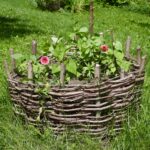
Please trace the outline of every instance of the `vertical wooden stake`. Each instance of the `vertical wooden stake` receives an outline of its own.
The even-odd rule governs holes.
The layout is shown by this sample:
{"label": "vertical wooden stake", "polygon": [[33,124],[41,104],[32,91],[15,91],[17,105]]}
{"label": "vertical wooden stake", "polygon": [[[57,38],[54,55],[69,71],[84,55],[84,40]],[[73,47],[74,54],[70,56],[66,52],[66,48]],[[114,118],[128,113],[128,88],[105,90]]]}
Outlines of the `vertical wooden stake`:
{"label": "vertical wooden stake", "polygon": [[[95,78],[99,81],[97,81],[99,84],[100,80],[100,65],[98,64],[96,64],[95,69]],[[96,117],[99,118],[101,114],[101,112],[97,111],[96,113]],[[98,107],[100,105],[100,101],[97,101],[96,104]]]}
{"label": "vertical wooden stake", "polygon": [[95,78],[99,79],[100,81],[100,65],[98,64],[96,64],[95,69]]}
{"label": "vertical wooden stake", "polygon": [[61,69],[60,76],[60,82],[61,86],[64,86],[65,78],[65,64],[63,63],[61,63],[60,68]]}
{"label": "vertical wooden stake", "polygon": [[122,80],[125,76],[125,74],[123,73],[125,73],[123,69],[121,69],[120,72],[120,77]]}
{"label": "vertical wooden stake", "polygon": [[102,37],[104,37],[104,33],[102,32],[99,33],[100,37],[104,38]]}
{"label": "vertical wooden stake", "polygon": [[14,73],[16,66],[16,62],[13,56],[14,54],[14,49],[10,48],[10,52],[11,60],[12,69],[13,73]]}
{"label": "vertical wooden stake", "polygon": [[131,41],[131,37],[129,35],[127,38],[125,52],[125,56],[126,58],[130,58],[130,53]]}
{"label": "vertical wooden stake", "polygon": [[34,39],[32,42],[32,54],[35,55],[36,55],[37,51],[37,43]]}
{"label": "vertical wooden stake", "polygon": [[33,83],[32,79],[33,81],[33,70],[32,61],[29,61],[28,64],[28,76],[29,82],[27,83]]}
{"label": "vertical wooden stake", "polygon": [[141,74],[144,69],[146,60],[146,56],[143,56],[141,60],[140,70],[139,73]]}
{"label": "vertical wooden stake", "polygon": [[99,34],[101,41],[102,39],[102,44],[104,44],[104,34],[105,33],[101,32]]}
{"label": "vertical wooden stake", "polygon": [[94,31],[94,0],[90,0],[90,22],[89,33],[92,35]]}

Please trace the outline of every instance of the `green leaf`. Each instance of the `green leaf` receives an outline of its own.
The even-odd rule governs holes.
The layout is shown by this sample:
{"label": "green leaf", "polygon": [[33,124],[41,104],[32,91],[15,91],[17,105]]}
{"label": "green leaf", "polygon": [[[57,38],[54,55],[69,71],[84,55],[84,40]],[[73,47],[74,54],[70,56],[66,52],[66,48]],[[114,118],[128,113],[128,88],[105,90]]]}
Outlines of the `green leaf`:
{"label": "green leaf", "polygon": [[101,41],[100,37],[95,37],[95,40],[94,38],[93,42],[95,45],[96,46],[100,46],[102,43],[102,39]]}
{"label": "green leaf", "polygon": [[57,64],[52,64],[51,68],[52,70],[52,74],[55,74],[60,72],[60,66]]}
{"label": "green leaf", "polygon": [[80,77],[81,75],[81,73],[79,72],[77,72],[77,77]]}
{"label": "green leaf", "polygon": [[127,61],[123,61],[121,65],[121,67],[125,72],[129,71],[129,70],[131,63]]}
{"label": "green leaf", "polygon": [[36,56],[35,55],[31,55],[30,57],[30,61],[31,60],[36,62],[37,60]]}
{"label": "green leaf", "polygon": [[18,53],[11,56],[15,59],[19,59],[23,57],[23,55]]}
{"label": "green leaf", "polygon": [[114,51],[114,56],[115,56],[117,60],[122,61],[124,58],[124,54],[123,53],[118,51]]}
{"label": "green leaf", "polygon": [[76,35],[75,33],[71,33],[69,36],[71,40],[75,40],[74,39]]}
{"label": "green leaf", "polygon": [[108,55],[113,55],[114,53],[114,51],[113,50],[109,48],[108,53]]}
{"label": "green leaf", "polygon": [[82,33],[87,33],[88,32],[88,28],[87,27],[84,27],[80,28],[79,32]]}
{"label": "green leaf", "polygon": [[103,63],[104,65],[109,63],[110,61],[110,59],[105,59],[101,61],[102,65]]}
{"label": "green leaf", "polygon": [[68,63],[67,62],[66,67],[67,71],[75,75],[77,74],[77,68],[76,61],[72,59],[70,59]]}
{"label": "green leaf", "polygon": [[109,70],[107,70],[106,73],[107,77],[108,76],[111,74]]}
{"label": "green leaf", "polygon": [[50,45],[49,50],[53,55],[54,49],[54,48],[55,47],[51,46]]}
{"label": "green leaf", "polygon": [[113,67],[110,69],[112,73],[115,73],[116,69],[117,68]]}
{"label": "green leaf", "polygon": [[54,49],[53,54],[59,61],[62,61],[65,55],[66,51],[66,49],[61,45],[60,45]]}
{"label": "green leaf", "polygon": [[58,39],[56,36],[52,36],[51,39],[53,44],[55,45],[57,43]]}
{"label": "green leaf", "polygon": [[85,51],[85,54],[90,54],[90,50],[91,51],[88,47]]}
{"label": "green leaf", "polygon": [[121,42],[117,41],[113,43],[115,48],[115,49],[123,51],[121,50],[123,49],[122,46]]}

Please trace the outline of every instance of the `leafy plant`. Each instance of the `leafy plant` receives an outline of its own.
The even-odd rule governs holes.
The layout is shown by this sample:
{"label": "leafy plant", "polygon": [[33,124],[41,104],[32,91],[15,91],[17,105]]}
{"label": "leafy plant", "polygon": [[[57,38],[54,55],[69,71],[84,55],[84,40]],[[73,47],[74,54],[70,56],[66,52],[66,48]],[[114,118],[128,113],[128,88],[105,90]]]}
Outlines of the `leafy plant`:
{"label": "leafy plant", "polygon": [[[108,44],[109,45],[103,44],[108,42],[105,38],[98,36],[100,35],[96,35],[90,36],[88,33],[88,29],[85,27],[83,27],[79,29],[80,30],[75,29],[75,33],[70,35],[71,41],[71,42],[76,48],[75,52],[74,50],[74,56],[75,54],[77,59],[76,59],[78,66],[78,72],[80,73],[80,77],[78,77],[82,79],[87,78],[93,78],[94,76],[94,72],[95,64],[100,64],[101,72],[101,73],[104,77],[107,73],[108,76],[113,76],[119,73],[121,67],[123,70],[128,71],[130,66],[130,62],[129,62],[124,59],[124,55],[122,45],[119,41],[114,42],[112,48],[112,43],[108,43]],[[114,51],[113,49],[114,47]]]}
{"label": "leafy plant", "polygon": [[66,70],[67,72],[65,73],[71,73],[72,75],[76,75],[77,73],[77,67],[76,63],[74,59],[68,56],[67,57],[67,52],[69,52],[69,51],[71,47],[71,46],[66,43],[63,38],[58,38],[53,36],[51,39],[52,39],[52,44],[50,48],[49,47],[49,51],[52,55],[51,56],[52,58],[53,56],[56,61],[56,63],[54,64],[52,64],[51,70],[52,68],[52,73],[56,74],[60,73],[60,64],[63,63],[66,65]]}
{"label": "leafy plant", "polygon": [[34,81],[37,82],[54,83],[54,84],[58,83],[61,69],[60,67],[62,63],[64,63],[66,72],[65,77],[65,81],[67,82],[72,79],[76,78],[80,80],[90,80],[94,77],[95,67],[96,63],[100,65],[101,74],[101,78],[105,78],[107,76],[113,77],[119,74],[121,68],[122,69],[127,72],[130,66],[130,62],[125,60],[123,50],[122,44],[118,41],[112,42],[114,43],[109,42],[110,40],[96,34],[92,36],[88,34],[88,28],[84,27],[79,29],[75,28],[73,33],[69,34],[69,40],[65,40],[65,39],[61,37],[51,36],[51,45],[48,51],[42,52],[41,56],[30,56],[29,59],[23,57],[22,55],[18,54],[15,55],[14,58],[19,59],[21,58],[20,64],[18,67],[18,73],[24,76],[28,75],[27,74],[27,65],[29,60],[32,60],[34,76]]}
{"label": "leafy plant", "polygon": [[34,81],[37,82],[41,82],[45,81],[45,84],[49,79],[50,74],[50,70],[49,66],[45,66],[40,63],[39,62],[39,56],[22,56],[24,55],[17,53],[19,54],[14,54],[14,56],[13,56],[18,62],[17,68],[16,70],[19,75],[23,77],[24,77],[23,80],[24,81],[28,81],[27,77],[28,63],[30,59],[32,62],[33,69],[34,75]]}

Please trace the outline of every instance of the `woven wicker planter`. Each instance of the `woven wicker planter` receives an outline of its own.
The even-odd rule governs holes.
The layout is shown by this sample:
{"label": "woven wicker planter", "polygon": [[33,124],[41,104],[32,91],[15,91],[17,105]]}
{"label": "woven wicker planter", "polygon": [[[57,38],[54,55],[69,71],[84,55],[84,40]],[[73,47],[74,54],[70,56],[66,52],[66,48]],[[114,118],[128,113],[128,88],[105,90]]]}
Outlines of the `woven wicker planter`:
{"label": "woven wicker planter", "polygon": [[[100,67],[95,67],[95,79],[89,83],[83,84],[82,82],[78,83],[65,85],[61,86],[52,86],[48,93],[48,96],[38,93],[36,89],[40,86],[40,88],[44,88],[44,85],[33,84],[31,80],[33,79],[33,73],[32,62],[30,61],[28,65],[28,76],[29,82],[25,83],[21,82],[20,77],[14,72],[15,68],[15,61],[13,57],[13,49],[10,49],[11,55],[11,62],[13,70],[10,74],[6,60],[5,62],[5,68],[7,73],[10,93],[12,101],[14,105],[14,109],[15,113],[24,117],[27,122],[34,125],[40,127],[45,126],[50,126],[54,133],[58,134],[63,133],[66,129],[70,129],[79,132],[85,132],[93,136],[102,137],[108,137],[110,129],[114,129],[116,132],[120,132],[122,129],[122,124],[127,121],[128,109],[131,108],[138,111],[140,103],[143,81],[144,83],[144,75],[145,57],[141,57],[141,50],[139,47],[137,50],[137,59],[131,57],[129,52],[130,48],[131,39],[129,36],[126,43],[125,58],[123,58],[132,62],[132,66],[129,72],[124,73],[124,71],[120,68],[121,72],[117,77],[113,78],[108,78],[104,80],[100,79]],[[90,34],[93,34],[94,5],[94,1],[92,0],[90,2],[90,29],[89,27]],[[63,62],[60,67],[61,67],[60,79],[61,83],[64,83],[64,74]],[[35,56],[36,50],[37,43],[33,41],[32,46],[32,52]],[[113,31],[112,34],[112,45],[114,41],[113,38]],[[101,33],[100,36],[104,36]]]}
{"label": "woven wicker planter", "polygon": [[16,114],[21,115],[25,118],[27,122],[36,126],[50,126],[55,133],[61,133],[67,129],[74,130],[80,132],[85,132],[93,136],[103,137],[107,137],[109,133],[109,130],[113,128],[117,132],[121,131],[123,122],[127,120],[127,111],[129,107],[134,108],[135,110],[139,107],[142,87],[144,80],[144,65],[145,59],[141,59],[141,64],[134,63],[131,71],[127,73],[122,74],[116,78],[104,80],[100,82],[95,79],[95,81],[91,83],[85,84],[69,84],[62,87],[56,86],[52,86],[47,96],[42,95],[36,92],[36,88],[39,86],[31,83],[22,83],[17,75],[9,73],[6,65],[6,69],[8,76],[9,88],[11,97],[14,105],[14,109]]}

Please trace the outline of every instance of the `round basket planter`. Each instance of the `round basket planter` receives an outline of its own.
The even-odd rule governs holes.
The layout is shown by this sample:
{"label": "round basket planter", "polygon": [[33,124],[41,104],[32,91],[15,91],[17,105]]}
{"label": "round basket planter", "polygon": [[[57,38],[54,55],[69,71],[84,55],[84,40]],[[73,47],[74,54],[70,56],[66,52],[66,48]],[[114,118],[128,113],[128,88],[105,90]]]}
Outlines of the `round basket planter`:
{"label": "round basket planter", "polygon": [[[24,117],[27,122],[36,126],[50,126],[53,131],[57,134],[62,133],[67,129],[74,130],[78,132],[85,132],[93,136],[102,137],[108,137],[110,129],[114,129],[118,133],[122,128],[123,121],[127,121],[128,109],[132,108],[138,111],[140,103],[143,81],[144,83],[144,71],[145,57],[138,55],[138,59],[133,61],[132,68],[128,73],[121,72],[117,77],[113,78],[109,78],[104,80],[100,80],[96,78],[90,83],[83,84],[82,82],[76,83],[71,83],[62,87],[60,86],[52,86],[47,95],[42,94],[37,92],[38,87],[42,88],[45,85],[39,85],[31,83],[23,83],[18,75],[14,73],[9,73],[7,63],[5,63],[5,67],[7,72],[8,77],[9,89],[13,104],[15,113]],[[14,60],[12,58],[12,64],[14,64]]]}

